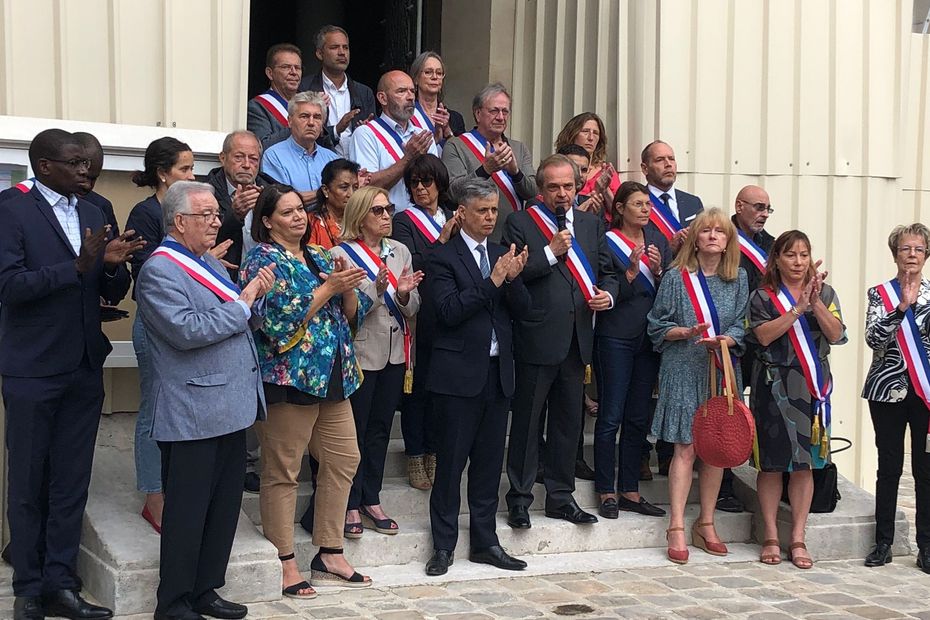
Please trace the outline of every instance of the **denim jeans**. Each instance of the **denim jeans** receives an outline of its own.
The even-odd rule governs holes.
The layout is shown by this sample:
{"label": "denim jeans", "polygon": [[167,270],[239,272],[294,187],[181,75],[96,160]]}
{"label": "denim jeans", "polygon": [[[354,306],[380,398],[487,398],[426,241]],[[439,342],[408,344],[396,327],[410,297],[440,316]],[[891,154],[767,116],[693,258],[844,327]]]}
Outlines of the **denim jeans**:
{"label": "denim jeans", "polygon": [[137,489],[146,494],[158,493],[162,491],[161,472],[161,452],[156,442],[150,435],[152,429],[154,412],[153,407],[154,396],[152,392],[153,374],[144,324],[137,314],[133,324],[132,338],[140,381],[140,400],[135,429],[135,458]]}
{"label": "denim jeans", "polygon": [[[620,492],[638,492],[639,466],[650,412],[649,402],[658,375],[660,356],[652,350],[651,342],[643,333],[640,337],[628,339],[598,336],[595,342],[594,358],[597,381],[599,409],[594,431],[595,490],[599,493],[615,493],[614,472],[618,457],[620,465],[617,480]],[[620,433],[619,452],[617,442],[618,429]]]}

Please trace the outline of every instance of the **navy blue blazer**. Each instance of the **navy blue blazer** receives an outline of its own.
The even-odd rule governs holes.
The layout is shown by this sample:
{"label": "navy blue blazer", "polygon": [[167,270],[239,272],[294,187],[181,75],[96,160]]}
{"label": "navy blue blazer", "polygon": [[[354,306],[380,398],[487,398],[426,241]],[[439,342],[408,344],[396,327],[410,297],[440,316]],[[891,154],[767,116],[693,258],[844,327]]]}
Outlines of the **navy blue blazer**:
{"label": "navy blue blazer", "polygon": [[[122,264],[112,276],[105,273],[102,254],[91,271],[80,275],[75,268],[75,254],[51,207],[37,189],[0,203],[0,295],[0,374],[21,377],[45,377],[77,370],[85,356],[92,369],[101,368],[112,347],[101,329],[100,306],[101,297],[111,304],[116,304],[125,296],[130,282],[127,268]],[[80,198],[77,203],[81,229],[100,230],[107,222],[100,208]]]}
{"label": "navy blue blazer", "polygon": [[[92,191],[81,197],[100,208],[111,228],[114,237],[119,235],[119,226],[115,216],[112,204],[107,198],[93,191]],[[29,191],[23,191],[18,184],[0,192],[0,203],[20,195]],[[29,180],[34,181],[34,178]]]}
{"label": "navy blue blazer", "polygon": [[681,226],[688,227],[698,214],[705,209],[701,200],[698,196],[685,192],[676,188],[675,191],[680,220]]}
{"label": "navy blue blazer", "polygon": [[[513,318],[531,313],[532,300],[520,277],[509,284],[504,283],[499,288],[488,278],[483,278],[474,257],[460,234],[456,234],[449,242],[436,248],[429,256],[430,292],[424,303],[433,305],[437,318],[427,379],[427,390],[438,394],[461,397],[476,397],[485,389],[490,361],[491,330],[496,332],[499,348],[500,381],[504,395],[509,398],[514,392]],[[487,243],[489,263],[492,268],[505,249],[495,243]]]}

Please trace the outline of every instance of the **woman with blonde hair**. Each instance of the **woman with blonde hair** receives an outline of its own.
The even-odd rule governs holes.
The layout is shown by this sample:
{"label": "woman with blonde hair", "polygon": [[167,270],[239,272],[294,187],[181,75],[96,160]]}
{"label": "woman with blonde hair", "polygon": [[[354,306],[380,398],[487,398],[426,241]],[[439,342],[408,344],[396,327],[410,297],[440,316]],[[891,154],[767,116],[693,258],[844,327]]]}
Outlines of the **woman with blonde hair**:
{"label": "woman with blonde hair", "polygon": [[[662,354],[659,376],[659,395],[651,432],[659,439],[675,444],[669,474],[670,518],[667,534],[669,560],[685,564],[689,557],[684,526],[684,512],[692,481],[692,474],[696,458],[693,446],[692,425],[696,409],[710,396],[708,392],[709,351],[719,355],[722,340],[726,342],[732,354],[739,355],[743,352],[745,331],[744,323],[749,292],[746,272],[739,267],[740,252],[737,233],[732,223],[720,209],[712,208],[699,214],[689,228],[685,242],[660,285],[654,305],[648,315],[648,333],[656,350]],[[726,555],[727,549],[714,530],[714,512],[723,469],[702,464],[699,473],[700,499],[700,515],[692,528],[692,544],[713,555]],[[738,373],[735,379],[737,394],[743,390]]]}
{"label": "woman with blonde hair", "polygon": [[358,329],[354,338],[357,359],[365,377],[361,385],[350,397],[361,459],[348,498],[344,534],[348,538],[361,538],[363,524],[383,534],[393,535],[398,532],[398,524],[384,513],[380,499],[386,455],[392,422],[407,375],[412,386],[411,336],[409,322],[419,310],[420,298],[417,287],[424,274],[420,271],[413,272],[410,251],[401,243],[390,238],[394,205],[390,204],[388,192],[380,187],[367,186],[354,193],[347,203],[342,224],[342,242],[332,250],[333,257],[342,257],[350,265],[365,270],[366,278],[358,288],[374,302],[363,325]]}

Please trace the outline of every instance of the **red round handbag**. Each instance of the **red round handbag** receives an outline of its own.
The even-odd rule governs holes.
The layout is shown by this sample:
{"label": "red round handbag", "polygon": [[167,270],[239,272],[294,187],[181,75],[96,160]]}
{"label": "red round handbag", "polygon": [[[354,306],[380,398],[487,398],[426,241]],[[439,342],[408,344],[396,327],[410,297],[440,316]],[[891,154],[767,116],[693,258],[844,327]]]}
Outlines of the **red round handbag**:
{"label": "red round handbag", "polygon": [[709,361],[709,376],[710,398],[697,408],[693,422],[693,442],[696,455],[704,462],[712,466],[723,468],[738,467],[746,462],[752,450],[755,433],[755,426],[752,413],[736,392],[735,376],[728,345],[721,340],[720,357],[723,361],[724,385],[720,394],[717,389],[715,362],[716,356],[712,351]]}

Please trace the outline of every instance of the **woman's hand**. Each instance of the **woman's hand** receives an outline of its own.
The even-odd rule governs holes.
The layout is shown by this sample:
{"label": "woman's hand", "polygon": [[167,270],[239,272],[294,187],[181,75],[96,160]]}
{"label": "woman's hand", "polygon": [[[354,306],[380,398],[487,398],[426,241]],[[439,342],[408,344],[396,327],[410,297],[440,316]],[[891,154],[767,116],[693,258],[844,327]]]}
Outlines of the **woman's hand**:
{"label": "woman's hand", "polygon": [[352,290],[358,286],[367,276],[365,270],[357,267],[348,267],[344,258],[340,257],[334,257],[334,268],[331,274],[322,273],[320,274],[324,281],[322,286],[327,288],[328,292],[332,295],[338,295]]}
{"label": "woman's hand", "polygon": [[696,342],[706,347],[707,349],[715,351],[721,349],[721,342],[727,341],[728,346],[735,346],[735,342],[731,337],[723,335],[719,335],[711,338],[701,338]]}
{"label": "woman's hand", "polygon": [[408,272],[408,268],[405,266],[401,275],[397,280],[397,290],[399,294],[406,295],[413,291],[423,279],[424,275],[423,271]]}
{"label": "woman's hand", "polygon": [[640,272],[640,262],[645,251],[644,246],[640,245],[634,248],[630,257],[630,264],[625,273],[629,283],[633,282]]}
{"label": "woman's hand", "polygon": [[448,219],[442,228],[439,236],[438,241],[443,244],[447,243],[452,236],[459,230],[464,215],[460,208],[456,212],[453,217]]}
{"label": "woman's hand", "polygon": [[900,283],[901,294],[900,297],[900,302],[897,307],[901,312],[905,312],[913,305],[917,302],[921,282],[919,273],[914,278],[909,275],[906,280]]}
{"label": "woman's hand", "polygon": [[677,327],[670,329],[666,336],[666,340],[690,340],[703,333],[710,327],[710,323],[704,322],[691,327]]}
{"label": "woman's hand", "polygon": [[662,258],[658,248],[654,245],[650,244],[646,250],[646,255],[650,270],[656,278],[657,277],[661,276],[663,271],[662,264]]}
{"label": "woman's hand", "polygon": [[376,292],[379,297],[383,295],[387,288],[388,284],[388,268],[383,263],[376,277],[375,283],[376,285]]}
{"label": "woman's hand", "polygon": [[274,262],[266,266],[261,267],[257,273],[241,291],[239,299],[251,307],[257,300],[265,296],[273,288],[276,278],[274,272],[276,265]]}

